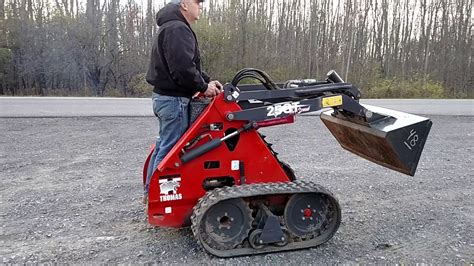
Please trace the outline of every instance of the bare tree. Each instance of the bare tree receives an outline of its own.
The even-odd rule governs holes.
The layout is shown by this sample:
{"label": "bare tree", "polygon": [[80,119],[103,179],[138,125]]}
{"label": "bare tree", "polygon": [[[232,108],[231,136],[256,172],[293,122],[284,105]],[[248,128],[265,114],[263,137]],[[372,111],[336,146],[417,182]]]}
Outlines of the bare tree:
{"label": "bare tree", "polygon": [[[300,77],[323,77],[329,69],[336,69],[349,81],[368,89],[369,95],[379,87],[387,86],[384,92],[373,97],[413,97],[417,95],[439,96],[440,85],[448,97],[473,97],[473,23],[472,0],[396,0],[322,0],[318,1],[296,0],[211,0],[200,21],[194,27],[199,39],[205,68],[216,78],[227,82],[240,67],[249,66],[265,69],[278,80]],[[16,94],[137,95],[149,90],[143,79],[149,60],[149,52],[158,27],[155,23],[155,10],[168,2],[147,0],[142,7],[135,0],[86,0],[82,6],[79,0],[0,0],[0,55],[2,79],[0,94]],[[409,90],[425,90],[422,95]],[[394,93],[394,87],[398,86],[398,92]]]}

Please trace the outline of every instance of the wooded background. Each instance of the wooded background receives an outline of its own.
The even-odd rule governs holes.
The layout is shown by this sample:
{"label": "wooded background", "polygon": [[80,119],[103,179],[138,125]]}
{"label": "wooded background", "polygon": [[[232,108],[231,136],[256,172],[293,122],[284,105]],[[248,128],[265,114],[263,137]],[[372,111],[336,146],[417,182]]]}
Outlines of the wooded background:
{"label": "wooded background", "polygon": [[[472,0],[265,0],[207,0],[201,20],[193,26],[198,36],[202,52],[204,69],[214,78],[224,82],[229,81],[238,70],[244,67],[255,67],[266,71],[277,81],[304,78],[324,79],[327,72],[333,68],[346,80],[360,87],[365,97],[449,97],[474,98],[473,42],[473,23]],[[0,0],[0,95],[73,95],[96,96],[149,96],[151,89],[143,79],[148,66],[150,49],[156,29],[155,14],[167,1],[71,0]]]}

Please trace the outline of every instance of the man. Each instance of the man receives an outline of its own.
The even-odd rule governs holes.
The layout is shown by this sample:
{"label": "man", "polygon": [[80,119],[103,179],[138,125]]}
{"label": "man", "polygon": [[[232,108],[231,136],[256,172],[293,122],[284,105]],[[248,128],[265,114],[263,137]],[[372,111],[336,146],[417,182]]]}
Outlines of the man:
{"label": "man", "polygon": [[199,92],[208,97],[213,97],[219,94],[223,86],[217,81],[211,81],[209,76],[201,70],[201,61],[197,38],[190,25],[199,19],[202,0],[173,0],[159,11],[156,18],[159,29],[158,34],[153,44],[150,63],[146,78],[147,82],[154,86],[152,99],[154,113],[158,117],[159,127],[159,137],[156,142],[156,146],[150,162],[144,194],[144,204],[147,200],[149,183],[153,172],[179,139],[185,132],[189,126],[189,115],[188,108],[191,97]]}

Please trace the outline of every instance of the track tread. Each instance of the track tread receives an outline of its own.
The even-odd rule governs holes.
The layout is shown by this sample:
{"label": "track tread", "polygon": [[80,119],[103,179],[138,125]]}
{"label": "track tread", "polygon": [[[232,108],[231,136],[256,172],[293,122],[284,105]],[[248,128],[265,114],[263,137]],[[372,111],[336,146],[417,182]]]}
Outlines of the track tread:
{"label": "track tread", "polygon": [[[324,187],[311,181],[301,180],[290,182],[266,183],[248,184],[237,186],[218,188],[208,192],[201,198],[195,206],[191,218],[191,229],[199,244],[210,253],[219,257],[225,257],[240,256],[299,249],[313,247],[321,244],[329,240],[337,230],[340,223],[341,214],[339,205],[336,198]],[[207,210],[211,207],[219,202],[236,198],[245,198],[249,197],[288,194],[302,194],[304,193],[318,193],[326,195],[336,203],[336,210],[338,217],[337,224],[333,233],[326,239],[317,239],[303,240],[300,242],[290,243],[289,245],[282,247],[269,246],[263,249],[259,250],[244,247],[230,250],[217,250],[206,244],[204,240],[206,237],[200,230],[200,224]]]}

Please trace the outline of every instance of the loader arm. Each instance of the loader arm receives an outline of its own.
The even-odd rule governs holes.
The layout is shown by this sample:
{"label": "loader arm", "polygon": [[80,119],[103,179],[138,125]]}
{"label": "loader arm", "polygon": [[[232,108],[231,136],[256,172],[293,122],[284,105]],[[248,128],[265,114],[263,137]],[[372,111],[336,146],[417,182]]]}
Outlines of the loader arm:
{"label": "loader arm", "polygon": [[[274,125],[294,122],[294,119],[285,119],[299,114],[318,111],[327,108],[331,109],[321,114],[322,121],[344,149],[380,165],[408,175],[414,175],[432,124],[431,119],[392,110],[360,104],[359,100],[361,93],[356,87],[343,81],[336,72],[330,71],[325,82],[297,83],[292,87],[282,89],[271,82],[270,77],[266,77],[268,84],[258,87],[253,85],[251,90],[238,89],[236,80],[224,86],[224,100],[228,102],[237,102],[243,109],[226,113],[226,120],[231,121],[242,121],[255,122],[260,125]],[[274,123],[264,124],[268,121],[279,121]],[[263,77],[267,73],[261,73]]]}
{"label": "loader arm", "polygon": [[357,98],[360,94],[359,90],[351,84],[343,83],[337,83],[335,84],[324,84],[290,89],[270,90],[242,91],[230,84],[224,85],[224,99],[228,102],[235,102],[252,100],[255,101],[264,101],[263,105],[256,107],[248,107],[244,110],[226,113],[226,118],[230,121],[238,120],[247,121],[255,121],[257,122],[276,119],[298,114],[318,111],[325,108],[334,108],[341,111],[352,114],[358,117],[361,123],[372,123],[381,119],[386,119],[389,117],[383,115],[375,114],[359,104]]}

